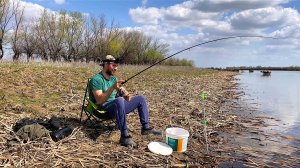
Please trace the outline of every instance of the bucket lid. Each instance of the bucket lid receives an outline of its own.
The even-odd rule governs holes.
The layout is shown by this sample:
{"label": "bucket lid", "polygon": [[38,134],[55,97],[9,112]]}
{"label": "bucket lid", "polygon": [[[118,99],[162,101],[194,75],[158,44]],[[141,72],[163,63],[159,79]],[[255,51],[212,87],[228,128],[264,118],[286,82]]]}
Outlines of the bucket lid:
{"label": "bucket lid", "polygon": [[156,154],[164,155],[168,155],[172,154],[173,150],[170,146],[165,143],[159,142],[152,142],[148,144],[148,149],[152,152]]}
{"label": "bucket lid", "polygon": [[182,128],[176,127],[170,127],[172,128],[167,128],[166,130],[166,134],[169,135],[177,137],[182,137],[186,138],[189,137],[189,132],[186,130]]}

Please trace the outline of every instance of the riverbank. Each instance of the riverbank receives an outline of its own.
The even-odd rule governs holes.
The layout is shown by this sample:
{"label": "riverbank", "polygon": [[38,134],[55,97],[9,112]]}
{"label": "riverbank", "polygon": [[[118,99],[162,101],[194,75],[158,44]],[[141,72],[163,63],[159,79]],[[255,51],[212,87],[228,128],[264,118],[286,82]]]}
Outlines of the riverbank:
{"label": "riverbank", "polygon": [[[125,87],[135,95],[146,95],[150,113],[150,121],[153,127],[163,129],[177,126],[187,129],[190,133],[188,144],[188,150],[184,153],[174,153],[170,156],[160,156],[149,152],[146,145],[152,141],[165,141],[165,137],[140,136],[140,126],[137,113],[130,114],[127,119],[130,133],[138,144],[137,148],[128,148],[118,145],[119,131],[115,130],[111,131],[105,126],[99,124],[95,129],[79,123],[79,116],[87,78],[99,71],[99,67],[94,65],[49,64],[41,65],[36,63],[24,64],[0,63],[0,96],[1,100],[0,119],[1,128],[0,135],[1,155],[0,164],[10,166],[66,166],[79,167],[83,166],[126,167],[181,167],[193,166],[200,167],[214,167],[234,163],[235,160],[240,160],[239,156],[234,155],[236,149],[237,154],[243,147],[237,147],[230,136],[223,136],[227,133],[231,136],[231,132],[242,131],[247,132],[247,127],[241,123],[242,119],[233,113],[228,113],[232,107],[224,107],[224,103],[238,98],[240,94],[235,91],[236,84],[234,80],[235,72],[209,70],[186,67],[156,67],[133,79]],[[7,139],[11,138],[11,127],[18,120],[25,117],[35,118],[40,117],[49,118],[55,116],[61,118],[65,124],[71,125],[75,128],[72,135],[56,143],[47,138],[23,144],[17,143],[13,144],[7,143]],[[202,89],[207,93],[207,99],[205,103],[207,118],[207,125],[209,152],[207,152],[202,123],[202,108],[199,103],[199,94]],[[125,79],[146,67],[140,66],[122,66],[118,74],[119,78]],[[244,159],[243,165],[256,166],[251,160]],[[114,124],[108,122],[104,124],[112,128]]]}
{"label": "riverbank", "polygon": [[[224,106],[231,106],[230,111],[224,109],[224,112],[234,114],[238,116],[237,119],[247,131],[240,131],[239,129],[235,129],[228,133],[223,135],[240,149],[239,151],[235,153],[237,160],[233,163],[243,162],[243,160],[250,160],[255,167],[298,167],[300,164],[300,145],[298,120],[299,121],[297,108],[299,104],[298,93],[297,87],[299,82],[293,80],[297,79],[298,72],[277,71],[269,77],[262,76],[260,72],[248,73],[249,72],[240,73],[236,78],[238,86],[235,90],[241,93],[239,99],[226,102]],[[292,135],[288,133],[292,131]]]}

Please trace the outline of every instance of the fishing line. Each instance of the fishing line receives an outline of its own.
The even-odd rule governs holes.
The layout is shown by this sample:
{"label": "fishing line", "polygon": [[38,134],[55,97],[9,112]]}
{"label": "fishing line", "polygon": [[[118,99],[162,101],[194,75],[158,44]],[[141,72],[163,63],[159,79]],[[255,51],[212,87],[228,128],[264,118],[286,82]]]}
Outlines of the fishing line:
{"label": "fishing line", "polygon": [[155,63],[144,69],[127,79],[123,82],[120,84],[124,84],[126,83],[133,78],[147,70],[156,65],[166,60],[167,59],[172,57],[180,53],[193,48],[199,46],[210,43],[224,40],[239,38],[264,38],[277,39],[279,38],[271,37],[256,35],[242,35],[240,36],[232,36],[220,38],[203,42],[190,47],[186,48],[171,55]]}

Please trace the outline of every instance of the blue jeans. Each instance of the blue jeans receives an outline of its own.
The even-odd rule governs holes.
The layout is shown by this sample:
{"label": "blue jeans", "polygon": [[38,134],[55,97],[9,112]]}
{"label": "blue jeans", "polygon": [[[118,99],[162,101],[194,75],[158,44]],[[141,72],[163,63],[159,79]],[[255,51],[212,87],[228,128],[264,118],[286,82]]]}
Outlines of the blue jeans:
{"label": "blue jeans", "polygon": [[126,117],[127,114],[135,110],[137,107],[140,120],[140,122],[143,128],[149,128],[149,114],[145,96],[133,96],[130,101],[126,101],[123,97],[119,97],[112,101],[104,104],[103,107],[105,111],[107,111],[109,116],[113,118],[116,118],[117,124],[122,136],[128,136]]}

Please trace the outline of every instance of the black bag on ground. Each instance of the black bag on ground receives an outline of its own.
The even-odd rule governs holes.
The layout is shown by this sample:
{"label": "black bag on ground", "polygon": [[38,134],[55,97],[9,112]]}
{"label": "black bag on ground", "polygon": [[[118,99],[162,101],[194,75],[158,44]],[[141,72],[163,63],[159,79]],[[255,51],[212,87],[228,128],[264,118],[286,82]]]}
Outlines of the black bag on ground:
{"label": "black bag on ground", "polygon": [[50,117],[52,118],[48,121],[39,118],[37,119],[24,118],[16,122],[16,123],[13,127],[13,131],[16,132],[17,132],[22,128],[27,125],[33,125],[38,124],[46,128],[49,132],[51,137],[54,141],[58,141],[68,136],[72,133],[73,129],[69,127],[60,128],[62,127],[62,125],[60,119],[56,117]]}
{"label": "black bag on ground", "polygon": [[61,128],[61,122],[59,118],[55,117],[51,117],[51,119],[49,121],[42,119],[39,118],[37,119],[24,118],[16,122],[16,123],[13,127],[13,131],[16,132],[21,128],[26,125],[37,124],[44,126],[47,130],[51,131],[55,131]]}
{"label": "black bag on ground", "polygon": [[43,126],[48,129],[50,126],[50,125],[47,121],[43,121],[45,120],[39,118],[37,119],[24,118],[16,122],[14,126],[13,127],[13,131],[16,132],[21,128],[26,125],[39,124]]}
{"label": "black bag on ground", "polygon": [[49,122],[51,126],[51,128],[48,128],[52,131],[55,131],[59,129],[60,127],[61,129],[61,122],[59,118],[55,117],[51,117],[51,120],[50,118]]}
{"label": "black bag on ground", "polygon": [[69,127],[65,127],[61,129],[56,131],[52,132],[50,135],[53,141],[54,140],[56,142],[68,136],[72,133],[73,129]]}

